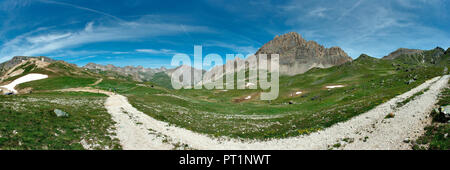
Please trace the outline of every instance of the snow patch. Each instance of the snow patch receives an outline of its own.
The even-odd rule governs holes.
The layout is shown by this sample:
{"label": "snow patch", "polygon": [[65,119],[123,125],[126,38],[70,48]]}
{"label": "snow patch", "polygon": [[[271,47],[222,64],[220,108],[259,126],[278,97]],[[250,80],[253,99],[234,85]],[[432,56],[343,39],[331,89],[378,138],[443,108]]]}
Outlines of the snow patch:
{"label": "snow patch", "polygon": [[345,87],[344,85],[334,85],[332,86],[326,86],[327,90],[328,89],[340,88]]}
{"label": "snow patch", "polygon": [[0,86],[0,87],[5,88],[14,93],[14,94],[19,93],[13,88],[18,85],[24,83],[32,81],[40,80],[43,79],[48,78],[48,76],[43,74],[32,73],[27,75],[26,75],[15,80],[9,84],[4,86]]}

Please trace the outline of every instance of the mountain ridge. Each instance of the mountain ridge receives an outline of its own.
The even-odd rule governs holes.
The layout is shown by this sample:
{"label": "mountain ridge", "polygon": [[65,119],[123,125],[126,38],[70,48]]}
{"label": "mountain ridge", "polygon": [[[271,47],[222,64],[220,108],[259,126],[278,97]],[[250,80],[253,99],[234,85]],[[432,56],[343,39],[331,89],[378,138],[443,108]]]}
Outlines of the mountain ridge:
{"label": "mountain ridge", "polygon": [[344,51],[339,47],[335,46],[328,48],[325,47],[312,40],[308,41],[304,39],[301,35],[295,32],[289,32],[291,33],[284,34],[280,36],[276,36],[275,38],[264,45],[256,52],[256,55],[261,54],[279,54],[280,58],[280,74],[285,75],[292,75],[301,74],[315,67],[322,68],[326,68],[334,66],[343,64],[347,62],[351,62],[353,59]]}

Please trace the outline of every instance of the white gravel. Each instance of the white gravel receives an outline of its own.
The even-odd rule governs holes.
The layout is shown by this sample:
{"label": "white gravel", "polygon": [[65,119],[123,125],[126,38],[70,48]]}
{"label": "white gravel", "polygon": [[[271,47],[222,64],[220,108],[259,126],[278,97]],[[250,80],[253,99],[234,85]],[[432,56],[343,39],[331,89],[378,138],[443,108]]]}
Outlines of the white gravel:
{"label": "white gravel", "polygon": [[37,80],[48,78],[48,76],[43,74],[31,73],[32,74],[28,74],[15,80],[9,84],[1,87],[5,88],[12,92],[16,94],[18,92],[13,88],[18,85],[24,83]]}
{"label": "white gravel", "polygon": [[[159,137],[155,134],[151,133],[152,126],[149,126],[149,123],[159,123],[152,120],[151,121],[149,116],[143,113],[138,111],[128,103],[126,97],[119,95],[111,95],[107,100],[105,105],[108,111],[112,116],[113,119],[116,123],[116,133],[119,140],[124,150],[148,150],[163,149],[165,150],[174,148],[172,147],[174,146],[167,142],[163,142],[163,138]],[[162,126],[162,124],[158,124],[156,125]]]}
{"label": "white gravel", "polygon": [[[108,111],[117,123],[116,128],[117,135],[124,149],[169,149],[173,148],[173,143],[181,143],[186,144],[195,149],[254,150],[307,150],[316,149],[323,150],[328,149],[339,143],[341,147],[336,147],[336,149],[355,149],[359,150],[368,149],[410,149],[410,145],[403,142],[405,138],[413,140],[423,133],[423,128],[428,122],[427,116],[437,101],[437,97],[443,88],[447,86],[449,76],[443,76],[434,78],[411,90],[386,102],[367,112],[355,117],[348,121],[337,124],[324,130],[307,135],[282,139],[278,139],[266,141],[259,141],[255,140],[243,142],[235,139],[217,139],[185,129],[169,125],[165,122],[159,121],[139,111],[130,105],[126,97],[105,92],[104,93],[110,95],[105,104]],[[397,110],[394,106],[399,102],[429,87],[429,90],[422,95]],[[171,143],[164,142],[160,136],[150,132],[156,132],[166,137],[164,139],[170,139]],[[396,117],[389,119],[385,119],[386,115],[393,112]]]}

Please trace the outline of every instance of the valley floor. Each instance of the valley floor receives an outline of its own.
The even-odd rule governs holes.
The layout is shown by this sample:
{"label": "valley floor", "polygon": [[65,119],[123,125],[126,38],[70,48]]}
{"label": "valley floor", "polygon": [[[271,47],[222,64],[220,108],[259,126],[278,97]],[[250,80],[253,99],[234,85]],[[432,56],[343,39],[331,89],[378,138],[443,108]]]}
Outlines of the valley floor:
{"label": "valley floor", "polygon": [[[236,149],[255,150],[282,150],[315,149],[323,150],[330,149],[411,149],[411,145],[408,142],[416,139],[425,132],[423,130],[426,125],[430,123],[429,113],[433,108],[437,101],[438,95],[448,84],[449,76],[446,76],[434,78],[411,90],[384,103],[365,113],[355,117],[345,122],[339,123],[326,129],[307,135],[282,139],[276,139],[263,141],[257,140],[245,140],[218,138],[214,138],[185,129],[173,126],[165,122],[157,120],[138,110],[132,106],[124,96],[105,91],[88,88],[67,89],[64,91],[81,91],[107,94],[109,97],[106,101],[105,106],[115,122],[117,138],[119,139],[123,149],[133,150],[138,149],[219,149],[232,150]],[[400,107],[399,103],[404,103]]]}

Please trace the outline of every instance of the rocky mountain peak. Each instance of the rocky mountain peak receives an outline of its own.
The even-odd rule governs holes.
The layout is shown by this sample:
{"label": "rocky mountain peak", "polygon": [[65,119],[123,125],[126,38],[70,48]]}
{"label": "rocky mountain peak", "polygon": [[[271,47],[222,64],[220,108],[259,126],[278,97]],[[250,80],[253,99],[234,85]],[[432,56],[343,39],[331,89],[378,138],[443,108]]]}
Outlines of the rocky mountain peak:
{"label": "rocky mountain peak", "polygon": [[308,41],[303,38],[299,33],[291,32],[283,35],[277,36],[272,40],[267,43],[262,47],[258,50],[256,54],[280,54],[280,73],[287,75],[294,75],[303,73],[314,67],[326,68],[352,61],[352,58],[347,55],[341,48],[337,47],[326,48],[314,41]]}

